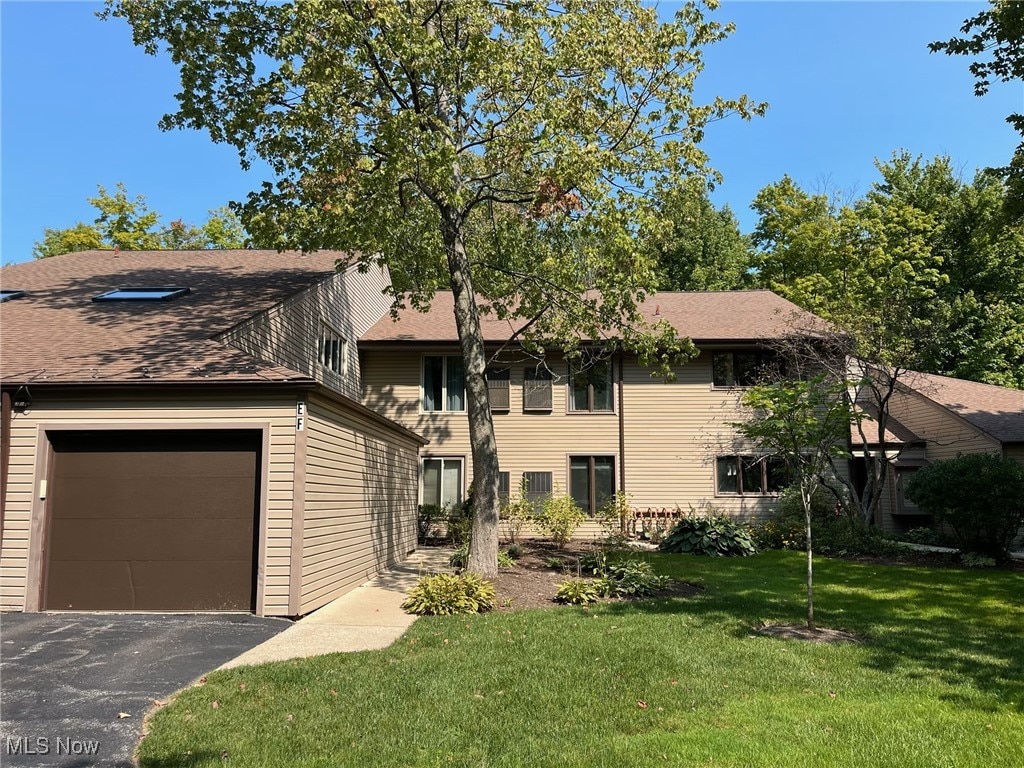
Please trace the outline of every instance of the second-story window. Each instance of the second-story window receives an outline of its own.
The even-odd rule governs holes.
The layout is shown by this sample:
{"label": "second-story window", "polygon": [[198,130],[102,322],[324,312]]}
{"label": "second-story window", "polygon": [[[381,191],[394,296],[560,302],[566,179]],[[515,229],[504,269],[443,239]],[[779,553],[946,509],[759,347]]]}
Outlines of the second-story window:
{"label": "second-story window", "polygon": [[347,354],[347,347],[346,340],[336,331],[325,323],[321,323],[320,333],[318,341],[318,361],[321,366],[335,373],[344,374],[346,370]]}
{"label": "second-story window", "polygon": [[591,412],[612,411],[612,368],[610,360],[604,359],[595,361],[584,368],[577,370],[571,368],[570,383],[571,392],[570,403],[570,410],[580,412]]}
{"label": "second-story window", "polygon": [[424,411],[465,411],[465,381],[463,359],[459,356],[428,355],[423,357],[423,388],[422,407]]}
{"label": "second-story window", "polygon": [[488,387],[490,407],[492,411],[507,411],[510,407],[510,369],[506,367],[488,367],[486,371],[486,378]]}
{"label": "second-story window", "polygon": [[716,352],[712,353],[713,385],[717,387],[740,387],[751,386],[776,377],[781,371],[781,361],[776,353],[769,351],[736,351],[732,352]]}

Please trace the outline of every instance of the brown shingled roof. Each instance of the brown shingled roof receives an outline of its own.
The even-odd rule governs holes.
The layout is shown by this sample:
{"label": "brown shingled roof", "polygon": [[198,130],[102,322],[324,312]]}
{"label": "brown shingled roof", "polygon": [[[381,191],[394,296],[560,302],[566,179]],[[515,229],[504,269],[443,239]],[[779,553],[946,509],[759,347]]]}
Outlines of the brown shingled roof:
{"label": "brown shingled roof", "polygon": [[[823,321],[768,290],[723,292],[663,292],[652,295],[640,306],[645,318],[650,321],[666,320],[683,336],[691,338],[696,342],[713,342],[754,341],[781,337],[793,333],[795,329],[818,328]],[[386,315],[364,334],[361,342],[452,342],[458,339],[453,310],[453,295],[449,292],[438,292],[432,301],[430,311],[425,313],[409,308],[402,312],[396,322]],[[515,320],[499,320],[482,315],[481,322],[484,340],[494,342],[506,341],[523,322]]]}
{"label": "brown shingled roof", "polygon": [[[3,383],[141,382],[276,381],[307,379],[303,374],[255,358],[210,338],[326,278],[335,271],[336,252],[310,253],[234,250],[230,251],[85,251],[0,268],[0,284],[6,290],[25,289],[29,295],[0,303],[0,368]],[[191,293],[168,302],[92,302],[93,297],[119,287],[187,286]]]}
{"label": "brown shingled roof", "polygon": [[909,386],[918,393],[955,413],[974,426],[1002,442],[1024,442],[1024,390],[1014,389],[932,374],[916,373],[907,380]]}

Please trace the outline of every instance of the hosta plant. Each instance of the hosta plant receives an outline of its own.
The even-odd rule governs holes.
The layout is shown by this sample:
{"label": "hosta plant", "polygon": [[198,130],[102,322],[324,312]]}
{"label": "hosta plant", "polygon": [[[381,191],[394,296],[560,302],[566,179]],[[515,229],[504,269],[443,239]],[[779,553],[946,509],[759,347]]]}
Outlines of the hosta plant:
{"label": "hosta plant", "polygon": [[577,605],[583,605],[595,602],[602,596],[601,586],[593,579],[566,579],[558,588],[555,599],[560,602]]}
{"label": "hosta plant", "polygon": [[458,575],[441,573],[420,578],[401,607],[408,613],[419,615],[437,615],[470,614],[491,610],[495,603],[495,592],[493,584],[472,573],[467,573]]}
{"label": "hosta plant", "polygon": [[675,525],[659,546],[662,551],[672,553],[685,553],[709,556],[744,556],[756,554],[756,547],[748,531],[742,526],[727,518],[715,516],[684,518]]}

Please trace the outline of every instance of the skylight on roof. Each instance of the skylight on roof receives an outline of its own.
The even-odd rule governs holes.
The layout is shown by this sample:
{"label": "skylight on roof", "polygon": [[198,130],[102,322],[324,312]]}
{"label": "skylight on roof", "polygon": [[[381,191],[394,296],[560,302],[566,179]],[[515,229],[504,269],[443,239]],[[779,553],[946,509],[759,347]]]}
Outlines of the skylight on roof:
{"label": "skylight on roof", "polygon": [[94,297],[92,301],[169,301],[190,293],[190,289],[186,287],[123,287]]}
{"label": "skylight on roof", "polygon": [[20,298],[27,295],[27,291],[18,289],[2,289],[0,292],[0,303],[10,300]]}

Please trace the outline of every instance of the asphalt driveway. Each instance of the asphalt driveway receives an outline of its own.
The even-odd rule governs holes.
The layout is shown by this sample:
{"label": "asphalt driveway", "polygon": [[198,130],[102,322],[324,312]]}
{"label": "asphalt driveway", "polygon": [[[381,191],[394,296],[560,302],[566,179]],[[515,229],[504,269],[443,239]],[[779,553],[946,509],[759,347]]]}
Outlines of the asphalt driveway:
{"label": "asphalt driveway", "polygon": [[144,715],[154,704],[218,666],[286,629],[292,622],[244,615],[206,614],[37,614],[5,613],[0,616],[0,765],[66,768],[128,768],[142,729]]}

